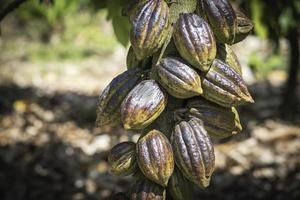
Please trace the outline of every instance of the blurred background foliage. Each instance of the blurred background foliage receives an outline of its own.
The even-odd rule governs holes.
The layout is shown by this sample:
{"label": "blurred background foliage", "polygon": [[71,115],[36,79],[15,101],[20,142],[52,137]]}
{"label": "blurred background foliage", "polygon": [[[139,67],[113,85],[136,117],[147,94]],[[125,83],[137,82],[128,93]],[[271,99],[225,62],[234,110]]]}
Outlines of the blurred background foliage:
{"label": "blurred background foliage", "polygon": [[[116,44],[115,40],[108,35],[104,35],[99,24],[99,17],[105,16],[107,20],[111,21],[113,26],[114,32],[117,39],[123,46],[128,47],[130,27],[128,19],[122,15],[122,9],[129,5],[133,0],[57,0],[27,0],[14,14],[23,30],[23,33],[35,41],[41,40],[48,44],[41,47],[33,41],[29,57],[33,59],[54,59],[58,58],[65,59],[74,59],[105,51],[111,50]],[[263,39],[268,39],[273,43],[270,56],[265,57],[259,56],[254,53],[250,56],[248,63],[257,73],[259,78],[265,78],[267,73],[275,69],[280,69],[284,68],[287,61],[281,53],[279,44],[281,39],[286,38],[288,39],[292,32],[299,28],[300,8],[300,1],[294,0],[287,1],[277,0],[234,0],[235,6],[245,11],[251,18],[255,24],[254,34]],[[3,0],[3,5],[7,5],[13,0]],[[72,51],[67,50],[72,49]]]}

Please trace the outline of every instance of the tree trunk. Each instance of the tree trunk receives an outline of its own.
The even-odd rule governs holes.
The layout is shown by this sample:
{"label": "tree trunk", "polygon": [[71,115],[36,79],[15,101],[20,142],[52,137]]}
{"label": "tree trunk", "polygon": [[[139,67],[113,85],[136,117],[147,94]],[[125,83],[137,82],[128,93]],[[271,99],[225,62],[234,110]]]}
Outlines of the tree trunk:
{"label": "tree trunk", "polygon": [[283,93],[283,99],[281,109],[281,114],[285,117],[292,119],[299,110],[298,106],[297,91],[298,81],[299,67],[300,69],[299,62],[299,41],[298,34],[299,32],[296,27],[289,32],[289,33],[287,37],[290,47],[290,55],[289,72],[289,76],[287,81],[285,90]]}

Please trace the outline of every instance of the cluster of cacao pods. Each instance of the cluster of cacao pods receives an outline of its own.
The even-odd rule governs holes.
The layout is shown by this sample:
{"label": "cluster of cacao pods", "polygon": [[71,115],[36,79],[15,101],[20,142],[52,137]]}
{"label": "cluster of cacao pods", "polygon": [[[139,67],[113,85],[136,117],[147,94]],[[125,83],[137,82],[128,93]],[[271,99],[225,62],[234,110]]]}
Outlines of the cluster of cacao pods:
{"label": "cluster of cacao pods", "polygon": [[134,0],[128,6],[125,11],[132,25],[131,36],[131,44],[127,57],[127,70],[113,79],[100,95],[97,108],[97,126],[122,124],[125,129],[129,129],[141,134],[137,142],[122,142],[111,149],[108,159],[111,167],[111,173],[119,176],[134,175],[135,181],[132,190],[125,195],[118,194],[116,199],[149,200],[165,200],[167,195],[176,200],[188,200],[195,185],[203,188],[208,186],[214,169],[215,158],[213,144],[210,137],[225,138],[241,132],[242,129],[237,111],[235,107],[244,104],[254,102],[242,77],[241,66],[234,52],[230,46],[244,39],[253,28],[253,23],[243,13],[234,10],[228,0]]}

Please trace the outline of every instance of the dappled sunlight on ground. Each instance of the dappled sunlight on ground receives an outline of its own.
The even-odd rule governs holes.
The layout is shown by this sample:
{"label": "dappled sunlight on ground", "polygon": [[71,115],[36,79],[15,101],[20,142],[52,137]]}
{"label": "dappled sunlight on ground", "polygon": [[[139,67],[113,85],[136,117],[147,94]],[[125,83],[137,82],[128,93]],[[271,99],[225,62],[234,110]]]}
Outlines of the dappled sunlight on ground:
{"label": "dappled sunlight on ground", "polygon": [[[1,199],[70,199],[108,199],[112,193],[126,190],[130,185],[130,178],[117,178],[109,174],[106,158],[108,149],[120,141],[131,140],[136,140],[134,133],[129,133],[120,128],[114,128],[106,127],[102,129],[94,129],[95,110],[98,94],[90,95],[90,91],[97,90],[88,87],[86,91],[74,92],[60,89],[64,85],[44,91],[44,87],[25,87],[14,84],[0,85],[0,131],[0,155],[1,171],[6,173],[0,175],[0,194]],[[216,166],[216,172],[212,179],[211,187],[206,190],[197,190],[194,198],[215,199],[265,199],[277,194],[275,199],[296,199],[300,194],[296,188],[300,188],[299,171],[300,134],[299,117],[293,123],[280,118],[277,109],[280,104],[281,87],[274,87],[270,84],[262,83],[250,87],[256,101],[255,105],[240,107],[240,114],[244,130],[242,134],[229,139],[221,140],[215,140],[217,161]],[[107,76],[112,77],[113,72]]]}

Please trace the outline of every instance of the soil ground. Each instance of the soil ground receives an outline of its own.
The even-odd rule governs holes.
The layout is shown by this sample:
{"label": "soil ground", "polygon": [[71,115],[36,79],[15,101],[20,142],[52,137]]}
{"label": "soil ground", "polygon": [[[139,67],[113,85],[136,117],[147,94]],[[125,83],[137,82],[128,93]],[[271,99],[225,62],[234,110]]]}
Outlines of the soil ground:
{"label": "soil ground", "polygon": [[[101,90],[103,84],[91,86],[86,90],[75,89],[56,82],[57,86],[53,86],[51,91],[42,85],[38,87],[31,83],[25,86],[20,83],[0,84],[0,199],[7,200],[27,200],[42,199],[46,200],[59,199],[91,199],[103,200],[110,199],[111,194],[126,190],[130,185],[131,178],[118,178],[109,174],[107,161],[106,159],[109,148],[120,141],[137,139],[133,133],[124,132],[121,128],[114,128],[106,127],[100,130],[94,128],[95,108],[99,90]],[[194,199],[253,199],[300,199],[300,136],[299,115],[292,121],[287,121],[279,117],[278,109],[282,87],[265,82],[255,84],[249,87],[257,103],[239,109],[244,130],[242,134],[229,139],[216,141],[216,153],[217,167],[210,187],[205,190],[197,190]],[[102,69],[97,77],[112,77],[122,69],[107,71]],[[88,75],[88,70],[81,69],[80,76],[87,77],[93,82],[97,82],[96,78]],[[14,76],[18,76],[17,72]]]}

